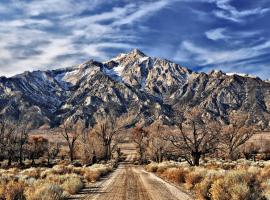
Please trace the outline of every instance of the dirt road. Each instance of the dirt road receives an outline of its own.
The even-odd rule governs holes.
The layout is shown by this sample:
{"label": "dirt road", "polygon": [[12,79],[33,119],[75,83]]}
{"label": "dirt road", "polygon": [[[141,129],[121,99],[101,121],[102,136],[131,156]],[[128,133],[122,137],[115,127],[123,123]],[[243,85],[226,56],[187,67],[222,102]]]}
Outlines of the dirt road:
{"label": "dirt road", "polygon": [[145,171],[142,166],[138,166],[133,164],[133,160],[136,155],[136,149],[130,146],[122,151],[127,154],[127,158],[125,162],[120,163],[119,167],[108,177],[103,180],[88,187],[87,191],[85,193],[80,199],[89,200],[188,200],[192,199],[189,195],[185,193],[178,188],[164,181],[158,177],[151,173]]}

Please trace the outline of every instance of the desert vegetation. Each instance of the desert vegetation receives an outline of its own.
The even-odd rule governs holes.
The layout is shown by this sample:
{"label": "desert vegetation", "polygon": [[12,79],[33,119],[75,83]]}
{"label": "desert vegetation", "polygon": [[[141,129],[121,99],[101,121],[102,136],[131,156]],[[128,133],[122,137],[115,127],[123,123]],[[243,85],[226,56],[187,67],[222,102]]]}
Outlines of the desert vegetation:
{"label": "desert vegetation", "polygon": [[255,162],[242,159],[242,160],[227,162],[220,160],[213,160],[201,163],[201,166],[195,166],[191,167],[184,163],[175,162],[151,163],[146,166],[146,170],[155,173],[161,177],[176,184],[193,195],[195,199],[202,200],[229,200],[227,199],[244,200],[269,199],[269,173],[270,165],[269,161],[263,161]]}
{"label": "desert vegetation", "polygon": [[98,181],[100,177],[104,176],[113,170],[116,165],[116,161],[111,161],[110,163],[104,164],[95,164],[89,167],[75,167],[72,165],[66,165],[62,164],[56,165],[51,168],[38,167],[21,170],[17,168],[12,168],[5,170],[1,170],[0,173],[1,177],[0,182],[0,198],[10,200],[41,200],[39,199],[50,200],[63,199],[67,198],[71,195],[75,194],[81,190],[86,182],[93,182]]}
{"label": "desert vegetation", "polygon": [[117,121],[109,121],[106,117],[93,127],[88,128],[80,122],[76,124],[65,123],[52,132],[58,135],[59,140],[51,139],[45,135],[36,134],[28,128],[27,123],[21,123],[8,120],[0,120],[0,148],[1,152],[0,189],[0,199],[7,200],[37,200],[44,199],[52,200],[65,199],[79,192],[88,183],[96,182],[102,177],[113,171],[117,167],[118,159],[121,154],[119,148],[117,148],[118,141],[116,137],[119,130],[124,126]]}
{"label": "desert vegetation", "polygon": [[1,164],[3,169],[0,170],[0,199],[28,200],[49,199],[54,200],[67,198],[77,193],[88,184],[95,182],[112,171],[117,165],[122,155],[119,145],[127,140],[136,145],[137,151],[136,159],[133,164],[145,165],[146,170],[154,173],[160,177],[174,183],[192,195],[195,199],[204,200],[225,200],[229,199],[242,200],[262,200],[270,198],[270,163],[267,161],[269,157],[269,142],[265,141],[259,145],[252,138],[260,129],[250,121],[250,117],[236,112],[228,118],[227,122],[223,122],[209,118],[200,110],[191,110],[187,113],[177,112],[170,122],[164,123],[161,119],[149,124],[142,122],[134,122],[127,116],[114,118],[109,114],[105,116],[100,116],[97,122],[88,127],[80,120],[75,124],[66,122],[54,129],[53,134],[59,135],[59,141],[41,134],[35,134],[28,126],[26,121],[0,120],[0,136]]}
{"label": "desert vegetation", "polygon": [[249,122],[249,116],[234,113],[227,124],[222,124],[216,121],[208,121],[200,111],[196,110],[188,113],[179,115],[174,125],[163,125],[148,127],[149,135],[154,134],[161,142],[161,146],[160,151],[153,151],[153,143],[149,137],[147,156],[152,162],[145,166],[146,170],[154,173],[161,177],[173,183],[189,193],[196,199],[201,200],[226,200],[230,199],[241,200],[259,200],[270,199],[269,194],[269,178],[268,174],[270,167],[268,159],[269,142],[265,139],[259,143],[252,139],[260,129]]}

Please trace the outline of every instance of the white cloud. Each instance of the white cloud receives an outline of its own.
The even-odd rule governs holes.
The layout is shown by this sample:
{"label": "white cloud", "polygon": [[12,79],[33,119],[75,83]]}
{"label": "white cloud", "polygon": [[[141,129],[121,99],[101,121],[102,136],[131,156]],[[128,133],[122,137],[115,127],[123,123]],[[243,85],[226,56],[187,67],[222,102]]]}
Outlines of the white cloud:
{"label": "white cloud", "polygon": [[226,29],[227,28],[218,28],[216,29],[210,30],[206,32],[205,33],[206,37],[211,40],[215,40],[226,39],[229,37],[225,35],[224,32]]}
{"label": "white cloud", "polygon": [[[120,19],[122,20],[115,21],[114,25],[120,25],[131,24],[140,19],[145,18],[150,15],[150,16],[157,12],[165,7],[170,4],[170,1],[168,0],[160,0],[160,1],[148,3],[143,3],[130,14],[124,18]],[[173,2],[172,0],[171,2]]]}
{"label": "white cloud", "polygon": [[[108,58],[106,51],[107,48],[114,49],[130,49],[135,47],[131,44],[137,40],[136,32],[131,25],[129,29],[122,29],[122,25],[130,25],[154,14],[174,1],[170,0],[163,0],[147,2],[135,2],[127,1],[125,7],[114,7],[109,11],[81,16],[82,12],[91,10],[108,2],[105,0],[84,0],[80,1],[70,0],[44,0],[27,2],[18,0],[14,0],[6,5],[9,9],[8,13],[16,13],[12,19],[4,19],[0,20],[0,52],[1,56],[0,63],[0,75],[5,75],[10,76],[28,70],[52,68],[50,66],[61,67],[79,64],[78,60],[94,58],[101,60]],[[67,55],[78,55],[78,59]],[[56,30],[48,30],[46,28],[51,28]],[[0,13],[2,6],[0,2]]]}
{"label": "white cloud", "polygon": [[251,38],[261,33],[262,32],[258,30],[252,31],[254,30],[244,31],[231,31],[230,29],[221,27],[223,28],[218,28],[209,30],[205,32],[205,35],[208,39],[216,41],[217,40],[224,40],[230,43],[234,43],[239,44],[245,41],[246,39]]}
{"label": "white cloud", "polygon": [[217,17],[229,20],[236,22],[242,22],[244,17],[255,15],[261,15],[266,13],[270,11],[270,9],[268,8],[260,8],[262,7],[246,10],[242,10],[240,11],[235,7],[230,4],[232,0],[209,0],[209,2],[214,2],[216,5],[220,10],[218,10],[214,11],[214,13]]}
{"label": "white cloud", "polygon": [[260,59],[257,59],[258,56],[265,55],[269,51],[270,47],[270,41],[251,47],[247,47],[233,50],[212,50],[202,47],[196,45],[189,41],[183,41],[175,55],[174,60],[181,62],[189,62],[192,60],[196,66],[202,66],[202,71],[208,72],[215,69],[219,69],[225,72],[249,73],[260,77],[264,79],[269,78],[269,74],[265,73],[269,70],[267,66],[264,65],[258,66],[252,63],[260,62]]}
{"label": "white cloud", "polygon": [[197,46],[191,42],[187,41],[183,41],[177,54],[176,53],[175,59],[177,59],[177,55],[182,53],[180,51],[184,51],[189,54],[190,58],[192,55],[199,65],[207,65],[214,64],[216,65],[226,63],[232,63],[240,61],[257,57],[257,56],[265,54],[269,49],[270,47],[270,41],[251,47],[247,47],[234,50],[209,50],[206,48],[201,47]]}

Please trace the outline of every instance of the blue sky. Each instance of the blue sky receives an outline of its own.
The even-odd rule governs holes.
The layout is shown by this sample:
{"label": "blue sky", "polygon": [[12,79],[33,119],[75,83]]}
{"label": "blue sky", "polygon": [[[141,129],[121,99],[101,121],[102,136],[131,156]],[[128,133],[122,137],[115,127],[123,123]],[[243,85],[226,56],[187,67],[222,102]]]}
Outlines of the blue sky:
{"label": "blue sky", "polygon": [[10,76],[27,70],[50,69],[69,66],[83,62],[92,58],[101,61],[111,58],[121,52],[127,52],[134,48],[138,48],[150,56],[167,58],[193,70],[209,72],[213,69],[218,69],[228,72],[248,73],[259,76],[264,79],[270,78],[270,0],[264,0],[135,0],[21,0],[1,0],[0,5],[0,75]]}

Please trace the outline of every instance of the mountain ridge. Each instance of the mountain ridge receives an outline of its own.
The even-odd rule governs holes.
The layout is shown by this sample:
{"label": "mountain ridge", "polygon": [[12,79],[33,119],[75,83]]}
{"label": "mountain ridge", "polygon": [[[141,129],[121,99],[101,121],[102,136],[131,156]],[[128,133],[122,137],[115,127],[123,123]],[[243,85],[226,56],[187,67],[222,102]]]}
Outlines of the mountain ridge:
{"label": "mountain ridge", "polygon": [[226,121],[227,116],[232,112],[239,111],[255,115],[250,119],[264,127],[268,126],[267,116],[270,112],[270,83],[257,77],[242,76],[235,74],[228,75],[221,71],[213,71],[209,73],[195,72],[169,60],[147,56],[137,48],[128,53],[119,55],[103,63],[91,60],[76,66],[54,70],[26,72],[8,78],[0,76],[0,116],[7,118],[19,118],[23,116],[35,119],[32,126],[37,128],[46,124],[52,127],[57,126],[66,121],[76,122],[81,119],[87,125],[93,125],[99,116],[104,116],[110,111],[116,118],[131,111],[134,115],[135,120],[150,123],[158,119],[169,120],[178,108],[185,110],[192,108],[201,108],[211,117],[221,121]]}

